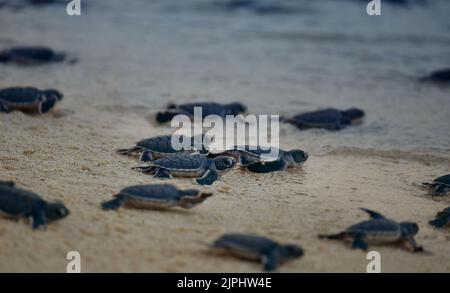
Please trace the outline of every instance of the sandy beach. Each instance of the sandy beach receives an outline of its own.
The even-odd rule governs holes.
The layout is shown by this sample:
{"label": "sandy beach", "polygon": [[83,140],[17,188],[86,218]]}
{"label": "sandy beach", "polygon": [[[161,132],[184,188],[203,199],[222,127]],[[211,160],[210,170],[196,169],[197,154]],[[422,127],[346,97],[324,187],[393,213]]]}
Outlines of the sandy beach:
{"label": "sandy beach", "polygon": [[[170,1],[170,6],[157,1],[145,11],[143,1],[137,1],[123,9],[121,1],[93,2],[80,18],[65,16],[65,9],[57,6],[17,11],[0,10],[0,48],[15,45],[45,45],[70,52],[80,60],[77,65],[57,64],[35,67],[0,66],[0,87],[27,86],[60,89],[66,96],[54,114],[37,117],[16,113],[0,116],[0,180],[14,180],[21,187],[32,190],[47,199],[64,202],[71,212],[68,218],[48,225],[46,231],[34,231],[24,223],[0,219],[0,272],[65,272],[67,251],[80,251],[83,272],[261,272],[260,265],[211,254],[206,246],[224,233],[237,232],[265,235],[279,241],[300,244],[305,250],[305,257],[280,267],[279,272],[366,272],[366,253],[353,250],[344,243],[317,239],[318,233],[334,233],[367,218],[359,207],[370,208],[399,221],[415,221],[421,227],[416,239],[430,254],[414,254],[394,246],[371,246],[382,255],[382,272],[450,272],[450,230],[437,231],[427,224],[437,212],[450,205],[450,197],[430,198],[420,187],[420,183],[448,173],[450,164],[448,128],[450,118],[448,90],[432,87],[417,87],[412,77],[449,63],[450,36],[440,31],[425,34],[421,31],[435,26],[434,22],[424,22],[421,27],[407,27],[408,19],[404,10],[394,10],[399,15],[395,32],[387,35],[382,26],[376,32],[377,42],[366,39],[350,48],[346,47],[359,32],[349,33],[346,43],[338,37],[336,47],[329,46],[329,39],[312,39],[313,30],[292,34],[281,21],[269,34],[260,31],[249,33],[262,19],[253,15],[248,17],[208,14],[200,20]],[[234,169],[210,187],[200,187],[215,193],[205,203],[192,210],[157,211],[122,209],[118,213],[102,211],[99,204],[126,186],[161,182],[130,169],[138,164],[135,160],[114,154],[116,149],[131,146],[142,138],[171,133],[173,129],[151,123],[151,116],[170,101],[240,101],[248,105],[249,112],[289,115],[326,106],[341,107],[360,106],[369,114],[363,125],[337,133],[318,130],[302,132],[289,125],[281,125],[281,148],[302,148],[311,155],[304,167],[282,172],[261,175]],[[346,57],[352,49],[378,57],[374,52],[391,51],[393,57],[375,66],[370,60],[353,62],[358,56]],[[178,187],[199,188],[193,179],[172,179]],[[323,6],[312,7],[315,17],[328,11]],[[399,57],[404,46],[411,46],[411,42],[417,42],[416,46]],[[418,7],[408,11],[412,16],[422,15]],[[319,64],[317,52],[330,57]],[[410,36],[399,41],[386,44],[399,35]],[[288,35],[301,41],[281,41]],[[415,56],[422,57],[421,61],[407,63]],[[383,36],[386,43],[374,47]],[[348,9],[352,12],[358,9],[348,3]],[[420,44],[427,47],[414,51]],[[166,12],[177,7],[177,13]],[[324,33],[317,29],[317,34],[324,37]],[[432,57],[424,58],[427,51]]]}

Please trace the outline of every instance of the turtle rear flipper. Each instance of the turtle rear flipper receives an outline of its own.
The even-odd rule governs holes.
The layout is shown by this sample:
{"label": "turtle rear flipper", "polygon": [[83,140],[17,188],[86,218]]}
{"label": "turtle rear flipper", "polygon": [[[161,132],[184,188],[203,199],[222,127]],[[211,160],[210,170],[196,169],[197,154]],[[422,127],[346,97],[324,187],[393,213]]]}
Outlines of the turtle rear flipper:
{"label": "turtle rear flipper", "polygon": [[101,205],[104,211],[105,210],[117,210],[124,204],[126,200],[126,196],[120,195],[118,195],[112,200],[104,202]]}
{"label": "turtle rear flipper", "polygon": [[211,170],[209,169],[204,173],[202,177],[196,180],[197,182],[198,183],[202,185],[210,185],[214,183],[219,177],[216,171]]}
{"label": "turtle rear flipper", "polygon": [[132,147],[127,149],[117,149],[116,152],[117,154],[124,155],[133,155],[141,151],[141,148],[137,146]]}
{"label": "turtle rear flipper", "polygon": [[286,167],[286,162],[283,160],[275,160],[277,161],[265,162],[259,162],[253,163],[247,166],[247,169],[252,172],[259,173],[266,173],[284,170]]}
{"label": "turtle rear flipper", "polygon": [[428,223],[436,228],[442,228],[450,222],[450,216],[446,215],[444,215],[439,217],[434,220],[433,220]]}

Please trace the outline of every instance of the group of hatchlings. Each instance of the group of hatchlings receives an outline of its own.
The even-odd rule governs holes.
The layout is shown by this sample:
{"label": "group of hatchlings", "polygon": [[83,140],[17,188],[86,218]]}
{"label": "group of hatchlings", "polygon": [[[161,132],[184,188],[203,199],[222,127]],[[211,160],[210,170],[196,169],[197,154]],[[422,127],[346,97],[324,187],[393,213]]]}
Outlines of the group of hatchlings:
{"label": "group of hatchlings", "polygon": [[[194,177],[199,185],[211,185],[223,174],[238,165],[250,172],[263,173],[279,171],[302,165],[308,158],[308,153],[298,149],[288,151],[278,150],[278,157],[267,156],[275,152],[256,146],[236,146],[219,154],[211,154],[206,149],[196,150],[175,150],[172,145],[172,136],[164,135],[138,141],[132,148],[116,150],[118,154],[137,157],[146,165],[133,168],[145,174],[151,174],[156,178],[169,178],[173,176]],[[123,189],[111,200],[100,204],[104,210],[117,210],[123,206],[153,209],[166,209],[178,207],[186,209],[194,208],[213,195],[196,189],[181,190],[170,184],[133,185]],[[351,247],[367,250],[369,243],[408,243],[413,252],[423,251],[422,247],[416,244],[414,237],[419,231],[418,224],[411,222],[397,222],[369,209],[361,209],[369,214],[370,219],[354,225],[340,233],[328,235],[319,235],[320,238],[351,241]],[[273,271],[283,262],[301,257],[304,252],[300,246],[292,244],[281,244],[262,236],[239,234],[225,234],[216,240],[211,247],[238,257],[262,262],[265,271]],[[45,227],[48,222],[66,217],[70,211],[61,203],[49,203],[33,192],[18,188],[12,181],[0,181],[0,212],[14,219],[24,218],[31,219],[33,228]],[[40,90],[30,87],[21,88],[12,88],[0,89],[0,113],[19,111],[29,114],[43,114],[52,110],[63,97],[62,93],[53,89]],[[355,108],[343,111],[331,108],[297,115],[281,121],[292,124],[300,129],[321,128],[329,130],[339,130],[359,122],[365,115],[362,110]],[[55,52],[51,49],[38,47],[18,47],[0,52],[0,63],[22,65],[32,65],[68,61],[75,64],[75,59],[69,59],[65,53]],[[246,112],[246,107],[240,103],[222,104],[208,102],[170,105],[163,111],[156,114],[156,121],[164,124],[180,113],[193,117],[195,107],[202,107],[203,117],[214,114],[219,116],[236,115]],[[450,191],[450,173],[424,185],[433,196],[449,195]],[[450,223],[450,206],[437,214],[436,218],[429,223],[436,228],[442,228]],[[434,73],[421,81],[450,82],[450,72],[442,71]],[[189,140],[193,143],[196,137],[181,136],[176,139]]]}

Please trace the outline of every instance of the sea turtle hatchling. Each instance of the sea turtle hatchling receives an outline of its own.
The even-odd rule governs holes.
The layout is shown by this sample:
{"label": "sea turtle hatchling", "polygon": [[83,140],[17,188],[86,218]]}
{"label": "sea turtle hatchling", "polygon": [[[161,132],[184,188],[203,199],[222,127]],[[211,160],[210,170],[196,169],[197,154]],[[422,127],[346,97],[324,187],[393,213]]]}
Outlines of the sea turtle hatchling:
{"label": "sea turtle hatchling", "polygon": [[180,154],[176,154],[150,162],[148,166],[137,167],[133,169],[141,170],[144,174],[154,174],[154,178],[170,178],[172,175],[178,177],[197,177],[197,182],[202,185],[210,185],[218,179],[220,175],[232,169],[236,164],[235,159],[227,156],[221,156],[211,159],[210,159],[203,155],[199,154],[186,154],[182,153]]}
{"label": "sea turtle hatchling", "polygon": [[450,207],[447,207],[447,208],[437,214],[435,219],[429,222],[430,224],[436,228],[442,228],[450,223]]}
{"label": "sea turtle hatchling", "polygon": [[14,111],[21,111],[27,114],[34,115],[47,113],[55,107],[55,105],[63,99],[63,94],[54,89],[39,90],[39,89],[32,87],[13,87],[11,88],[0,89],[0,112],[7,113]]}
{"label": "sea turtle hatchling", "polygon": [[427,76],[421,78],[420,81],[423,82],[430,82],[432,83],[444,85],[445,84],[450,84],[450,68],[446,69],[437,70],[432,72]]}
{"label": "sea turtle hatchling", "polygon": [[242,104],[237,102],[226,104],[221,104],[213,102],[199,102],[197,103],[191,103],[181,104],[177,105],[173,104],[168,105],[165,111],[157,113],[156,118],[157,122],[161,123],[165,123],[171,121],[174,116],[179,115],[185,115],[193,119],[195,113],[194,110],[196,108],[201,108],[202,112],[202,119],[209,115],[217,115],[224,118],[228,115],[237,115],[245,112],[247,108]]}
{"label": "sea turtle hatchling", "polygon": [[239,258],[255,261],[262,263],[265,271],[272,271],[277,269],[279,265],[293,259],[300,258],[304,254],[303,249],[299,246],[291,244],[280,244],[268,238],[259,236],[242,234],[225,234],[215,241],[211,247],[216,251],[228,253]]}
{"label": "sea turtle hatchling", "polygon": [[[47,63],[63,62],[68,59],[66,53],[60,52],[56,52],[49,48],[45,47],[14,47],[6,50],[0,51],[0,63],[12,63],[20,65],[39,65]],[[70,59],[68,63],[74,63],[77,61],[74,59]]]}
{"label": "sea turtle hatchling", "polygon": [[301,165],[306,162],[309,156],[305,151],[298,149],[287,151],[271,147],[267,149],[259,147],[245,146],[235,146],[234,149],[225,152],[226,155],[230,154],[232,156],[237,159],[241,166],[245,167],[247,170],[258,173],[264,173],[285,170],[288,168]]}
{"label": "sea turtle hatchling", "polygon": [[[166,157],[173,154],[182,152],[185,153],[191,153],[195,152],[196,138],[200,138],[199,142],[202,146],[199,152],[203,154],[208,154],[207,150],[203,146],[203,136],[196,136],[192,137],[186,136],[180,136],[176,137],[175,141],[176,143],[180,142],[180,138],[184,142],[185,139],[189,140],[189,149],[185,150],[186,149],[177,150],[180,148],[173,146],[172,140],[174,136],[170,135],[163,135],[141,140],[137,142],[135,146],[127,149],[121,149],[117,150],[117,154],[132,156],[139,155],[139,161],[144,161],[142,162],[151,161]],[[180,147],[181,149],[182,145],[181,143]]]}
{"label": "sea turtle hatchling", "polygon": [[427,188],[430,194],[434,196],[444,196],[449,194],[450,192],[450,174],[449,174],[442,176],[435,179],[430,183],[423,183],[423,186]]}
{"label": "sea turtle hatchling", "polygon": [[8,181],[0,181],[0,213],[17,220],[20,218],[32,218],[32,225],[33,229],[36,229],[47,224],[47,222],[61,219],[69,215],[69,210],[61,203],[49,203],[44,200],[38,195],[32,192],[22,189],[16,187],[14,182]]}
{"label": "sea turtle hatchling", "polygon": [[139,185],[127,187],[123,189],[117,194],[113,200],[107,201],[101,204],[104,210],[116,210],[125,205],[138,208],[157,209],[168,209],[174,207],[181,207],[187,209],[192,208],[200,204],[212,195],[212,193],[207,193],[194,189],[181,190],[170,184],[155,184],[151,185]]}
{"label": "sea turtle hatchling", "polygon": [[359,123],[365,115],[364,111],[357,108],[353,108],[343,111],[337,109],[329,108],[325,109],[311,112],[300,114],[288,119],[282,119],[286,122],[294,125],[301,130],[313,128],[320,128],[330,130],[340,130],[350,125],[354,125]]}
{"label": "sea turtle hatchling", "polygon": [[377,244],[400,243],[409,243],[414,252],[423,251],[422,247],[417,245],[414,239],[414,235],[418,234],[419,228],[415,222],[403,222],[399,223],[393,220],[385,218],[384,216],[374,211],[362,208],[361,210],[367,212],[370,216],[370,220],[365,221],[351,226],[341,233],[328,235],[319,235],[319,238],[325,239],[352,240],[352,247],[364,250],[368,250],[368,244]]}

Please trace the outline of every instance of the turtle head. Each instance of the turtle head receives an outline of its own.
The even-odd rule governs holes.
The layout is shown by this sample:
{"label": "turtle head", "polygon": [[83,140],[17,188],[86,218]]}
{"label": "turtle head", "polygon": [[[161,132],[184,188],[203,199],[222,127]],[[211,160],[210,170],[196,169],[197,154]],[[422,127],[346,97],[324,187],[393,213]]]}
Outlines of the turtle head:
{"label": "turtle head", "polygon": [[56,220],[61,219],[69,215],[69,210],[61,203],[50,203],[45,206],[45,214],[47,219],[50,220]]}
{"label": "turtle head", "polygon": [[226,106],[230,111],[232,113],[236,115],[242,113],[243,113],[247,111],[247,107],[241,103],[237,102],[232,103],[226,105]]}
{"label": "turtle head", "polygon": [[303,256],[304,252],[302,248],[296,245],[290,244],[286,244],[288,245],[282,245],[279,249],[279,254],[281,258],[281,259],[286,260],[298,258],[302,256]]}
{"label": "turtle head", "polygon": [[348,119],[352,122],[362,119],[365,115],[365,112],[362,110],[358,108],[351,108],[343,112],[347,119]]}
{"label": "turtle head", "polygon": [[400,224],[403,237],[404,236],[412,236],[417,234],[419,230],[419,227],[416,223],[412,222],[404,222],[400,223]]}
{"label": "turtle head", "polygon": [[234,158],[226,156],[220,156],[213,159],[215,166],[215,167],[218,172],[226,172],[230,170],[236,166],[236,161]]}
{"label": "turtle head", "polygon": [[302,164],[303,163],[307,160],[309,156],[306,152],[299,149],[297,149],[289,151],[289,153],[292,157],[293,161],[298,164]]}
{"label": "turtle head", "polygon": [[57,101],[61,101],[63,98],[63,94],[60,92],[54,89],[48,89],[43,92],[48,100],[52,100],[56,99]]}

